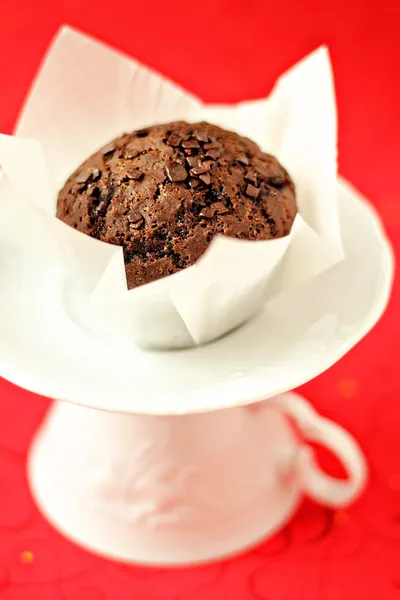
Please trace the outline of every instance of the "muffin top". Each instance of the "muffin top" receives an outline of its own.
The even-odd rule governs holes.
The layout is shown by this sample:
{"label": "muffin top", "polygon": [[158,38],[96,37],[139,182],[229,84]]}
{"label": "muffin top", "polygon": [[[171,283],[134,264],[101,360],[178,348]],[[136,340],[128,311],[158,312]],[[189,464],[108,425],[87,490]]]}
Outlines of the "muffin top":
{"label": "muffin top", "polygon": [[83,233],[123,248],[128,287],[133,288],[176,272],[195,263],[204,252],[215,235],[220,234],[248,240],[265,240],[283,237],[289,233],[297,211],[294,185],[288,174],[274,157],[262,152],[256,144],[248,139],[205,122],[191,124],[181,121],[147,128],[123,135],[109,143],[85,161],[69,178],[59,193],[57,205],[57,217]]}

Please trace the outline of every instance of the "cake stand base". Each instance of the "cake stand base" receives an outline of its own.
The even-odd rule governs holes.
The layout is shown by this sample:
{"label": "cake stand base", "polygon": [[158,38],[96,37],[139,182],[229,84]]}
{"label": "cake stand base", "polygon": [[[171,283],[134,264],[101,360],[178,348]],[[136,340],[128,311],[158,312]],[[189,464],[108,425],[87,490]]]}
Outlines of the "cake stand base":
{"label": "cake stand base", "polygon": [[119,527],[107,528],[95,518],[87,520],[87,516],[80,519],[73,516],[68,508],[63,505],[69,500],[57,496],[50,480],[51,475],[45,466],[46,462],[43,458],[43,447],[39,435],[31,452],[29,468],[30,489],[40,510],[54,528],[71,541],[89,551],[109,559],[152,566],[180,566],[214,561],[244,552],[272,535],[288,522],[294,513],[298,503],[298,496],[288,493],[279,506],[279,512],[271,515],[265,507],[263,515],[247,515],[242,524],[235,523],[235,527],[219,528],[219,539],[216,532],[208,527],[207,536],[198,531],[196,536],[184,535],[177,536],[174,543],[168,543],[164,536],[159,535],[160,543],[149,548],[149,532],[139,532],[133,531],[127,543],[126,531],[122,531]]}
{"label": "cake stand base", "polygon": [[[158,417],[110,413],[61,402],[54,404],[33,443],[28,462],[29,480],[32,492],[43,514],[64,535],[87,549],[107,557],[129,562],[167,566],[190,564],[218,559],[244,550],[277,531],[290,519],[305,491],[311,493],[322,483],[321,494],[332,497],[332,504],[343,504],[359,491],[365,476],[364,463],[355,444],[342,429],[315,415],[310,406],[295,394],[288,394],[261,404],[195,415]],[[339,456],[344,462],[349,461],[350,482],[333,482],[312,465],[308,450],[296,436],[285,414],[289,406],[300,406],[315,416],[306,418],[311,439],[321,439],[321,432],[315,422],[330,427],[350,445],[350,457]],[[293,414],[301,428],[306,425],[303,415]],[[336,497],[333,485],[345,492]],[[324,439],[325,444],[332,448],[332,442]]]}

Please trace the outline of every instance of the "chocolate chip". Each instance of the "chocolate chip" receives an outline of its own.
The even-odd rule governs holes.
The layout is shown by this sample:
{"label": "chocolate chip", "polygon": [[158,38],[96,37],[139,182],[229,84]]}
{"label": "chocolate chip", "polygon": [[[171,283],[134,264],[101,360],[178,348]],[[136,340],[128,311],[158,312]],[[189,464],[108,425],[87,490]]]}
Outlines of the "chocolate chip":
{"label": "chocolate chip", "polygon": [[129,218],[132,223],[136,223],[142,220],[143,220],[143,216],[138,212],[134,211],[130,216],[129,214]]}
{"label": "chocolate chip", "polygon": [[245,165],[249,165],[249,160],[247,156],[244,154],[242,154],[238,156],[237,159],[238,162]]}
{"label": "chocolate chip", "polygon": [[285,181],[285,180],[283,177],[279,176],[274,176],[276,177],[271,177],[267,179],[267,183],[272,186],[277,187],[281,187],[284,185]]}
{"label": "chocolate chip", "polygon": [[222,202],[217,202],[212,205],[215,210],[216,210],[217,214],[224,214],[230,211],[229,210]]}
{"label": "chocolate chip", "polygon": [[105,215],[106,211],[107,211],[108,203],[107,199],[105,199],[101,201],[96,208],[96,213],[100,214],[101,215]]}
{"label": "chocolate chip", "polygon": [[198,179],[194,178],[189,178],[189,184],[191,188],[196,188],[199,184],[200,183]]}
{"label": "chocolate chip", "polygon": [[181,165],[174,161],[172,161],[166,166],[166,171],[169,178],[172,182],[180,182],[186,179],[188,175],[186,169]]}
{"label": "chocolate chip", "polygon": [[256,186],[257,184],[257,177],[255,173],[250,171],[248,171],[247,173],[246,171],[245,177],[244,175],[245,180],[251,183]]}
{"label": "chocolate chip", "polygon": [[220,144],[214,141],[204,144],[203,148],[206,150],[220,148]]}
{"label": "chocolate chip", "polygon": [[180,136],[176,133],[172,133],[167,140],[167,144],[173,147],[176,147],[180,145],[182,141],[182,137]]}
{"label": "chocolate chip", "polygon": [[199,167],[201,164],[201,162],[199,158],[195,156],[189,156],[186,158],[187,162],[191,168]]}
{"label": "chocolate chip", "polygon": [[92,169],[88,169],[82,172],[77,176],[76,181],[77,183],[84,184],[96,181],[100,177],[101,173],[99,169],[98,168],[94,168]]}
{"label": "chocolate chip", "polygon": [[132,145],[132,146],[128,144],[123,153],[123,157],[127,159],[133,159],[139,156],[140,152]]}
{"label": "chocolate chip", "polygon": [[190,175],[195,176],[202,175],[200,174],[207,173],[210,169],[210,163],[208,162],[204,162],[206,163],[200,163],[198,167],[195,167],[190,170]]}
{"label": "chocolate chip", "polygon": [[215,148],[207,151],[205,156],[203,160],[207,160],[211,159],[216,160],[221,156],[221,151],[216,148]]}
{"label": "chocolate chip", "polygon": [[251,184],[248,184],[246,190],[246,195],[252,198],[257,198],[259,194],[260,190]]}
{"label": "chocolate chip", "polygon": [[204,174],[199,175],[199,179],[202,181],[207,185],[209,185],[211,180],[210,174],[208,173]]}
{"label": "chocolate chip", "polygon": [[200,217],[204,217],[205,218],[210,219],[214,216],[215,212],[215,211],[214,207],[210,206],[206,206],[208,207],[204,207],[199,214]]}
{"label": "chocolate chip", "polygon": [[198,141],[194,139],[190,139],[182,142],[182,147],[186,149],[200,148],[200,145]]}
{"label": "chocolate chip", "polygon": [[110,143],[104,147],[102,151],[103,155],[103,156],[107,156],[113,154],[116,149],[116,145],[114,143]]}
{"label": "chocolate chip", "polygon": [[207,133],[204,129],[195,130],[193,134],[196,139],[202,142],[208,142],[208,137]]}
{"label": "chocolate chip", "polygon": [[145,175],[139,169],[135,168],[130,168],[132,169],[129,169],[126,176],[130,179],[134,180],[138,180],[142,178]]}
{"label": "chocolate chip", "polygon": [[142,217],[142,219],[136,222],[130,224],[130,228],[136,230],[138,230],[142,228],[144,224],[144,220]]}
{"label": "chocolate chip", "polygon": [[138,130],[135,132],[137,137],[144,138],[142,137],[147,137],[149,133],[149,130],[146,128]]}

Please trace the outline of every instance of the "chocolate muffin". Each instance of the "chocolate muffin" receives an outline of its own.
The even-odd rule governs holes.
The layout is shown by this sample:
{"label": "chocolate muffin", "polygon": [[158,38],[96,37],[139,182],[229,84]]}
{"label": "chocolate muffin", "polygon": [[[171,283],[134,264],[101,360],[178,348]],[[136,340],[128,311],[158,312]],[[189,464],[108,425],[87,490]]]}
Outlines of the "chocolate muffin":
{"label": "chocolate muffin", "polygon": [[128,287],[133,288],[174,273],[195,263],[204,252],[216,233],[249,240],[266,240],[282,237],[289,233],[296,214],[295,188],[289,175],[273,156],[263,153],[257,145],[248,139],[205,122],[190,124],[180,121],[139,130],[119,137],[88,158],[68,179],[58,196],[57,217],[81,232],[106,242],[123,246]]}

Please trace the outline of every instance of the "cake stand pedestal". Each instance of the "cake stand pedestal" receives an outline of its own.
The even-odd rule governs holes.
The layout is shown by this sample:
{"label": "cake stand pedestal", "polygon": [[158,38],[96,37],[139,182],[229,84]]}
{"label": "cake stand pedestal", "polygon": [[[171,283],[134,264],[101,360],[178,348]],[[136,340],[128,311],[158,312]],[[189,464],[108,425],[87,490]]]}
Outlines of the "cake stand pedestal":
{"label": "cake stand pedestal", "polygon": [[[107,557],[147,564],[178,565],[202,562],[236,553],[272,534],[289,520],[304,493],[330,506],[342,506],[354,499],[364,485],[366,469],[363,458],[354,440],[339,426],[319,416],[305,400],[294,394],[285,394],[259,404],[185,416],[150,416],[111,413],[62,402],[55,403],[35,439],[29,458],[29,477],[31,489],[42,511],[58,530],[81,545]],[[313,461],[312,450],[295,434],[287,416],[295,420],[305,439],[317,441],[331,449],[342,462],[348,473],[348,481],[335,480],[322,473]]]}

